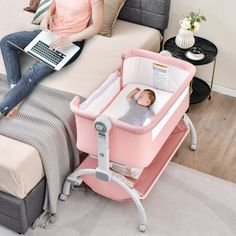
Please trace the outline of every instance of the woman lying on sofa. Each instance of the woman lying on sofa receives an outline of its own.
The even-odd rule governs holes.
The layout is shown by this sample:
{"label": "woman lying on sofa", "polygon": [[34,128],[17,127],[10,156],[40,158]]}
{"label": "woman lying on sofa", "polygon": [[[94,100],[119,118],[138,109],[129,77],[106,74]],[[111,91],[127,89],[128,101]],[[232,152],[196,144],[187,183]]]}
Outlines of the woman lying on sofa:
{"label": "woman lying on sofa", "polygon": [[[11,88],[10,90],[0,103],[0,118],[4,116],[9,119],[13,118],[17,113],[25,99],[40,81],[55,71],[44,63],[38,61],[35,63],[22,75],[21,74],[20,64],[18,54],[18,49],[8,42],[9,41],[22,48],[26,47],[42,30],[50,30],[60,36],[59,38],[50,45],[51,48],[57,50],[66,46],[72,42],[80,47],[80,49],[69,61],[66,65],[70,64],[78,58],[82,50],[84,44],[84,40],[101,31],[103,26],[104,11],[103,0],[71,0],[69,5],[67,1],[61,0],[54,0],[51,6],[45,15],[40,25],[41,30],[17,32],[4,36],[1,41],[0,44],[7,75],[7,79]],[[90,18],[92,19],[92,24],[88,25]]]}

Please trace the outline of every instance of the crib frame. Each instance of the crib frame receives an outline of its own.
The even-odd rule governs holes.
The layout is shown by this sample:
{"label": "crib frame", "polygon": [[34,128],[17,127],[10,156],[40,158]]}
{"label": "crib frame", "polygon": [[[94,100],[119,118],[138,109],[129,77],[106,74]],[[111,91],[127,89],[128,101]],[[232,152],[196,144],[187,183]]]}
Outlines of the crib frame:
{"label": "crib frame", "polygon": [[[62,193],[60,196],[60,200],[65,201],[69,197],[71,187],[77,187],[82,184],[83,180],[80,176],[87,175],[95,175],[99,179],[106,182],[113,181],[125,191],[130,197],[136,206],[139,216],[139,222],[138,227],[139,231],[144,232],[146,231],[147,221],[146,213],[144,208],[140,200],[144,199],[158,180],[168,164],[190,131],[191,137],[191,147],[190,145],[191,150],[196,150],[197,146],[197,138],[196,131],[193,124],[187,114],[185,113],[182,119],[183,123],[186,125],[187,129],[180,140],[176,144],[171,155],[166,157],[164,165],[158,173],[148,190],[146,194],[142,197],[139,193],[135,188],[131,188],[124,183],[119,179],[111,174],[109,170],[109,142],[107,140],[105,144],[106,147],[104,151],[104,145],[98,145],[98,148],[100,155],[98,155],[98,164],[97,168],[91,169],[78,169],[68,176],[64,184]],[[103,124],[108,130],[111,128],[111,124],[109,118],[104,116],[100,116],[96,119],[95,124],[98,122]],[[168,139],[163,147],[164,149],[166,144],[168,146]],[[106,137],[109,140],[109,132]],[[109,125],[106,124],[109,123]]]}
{"label": "crib frame", "polygon": [[[59,200],[66,200],[70,193],[71,187],[78,187],[83,181],[91,187],[95,192],[112,199],[120,201],[132,200],[138,209],[139,219],[138,229],[142,232],[146,232],[147,220],[146,213],[140,200],[144,199],[149,193],[184,140],[189,132],[191,135],[191,143],[190,148],[194,151],[197,147],[197,138],[196,131],[190,119],[185,112],[189,105],[189,101],[188,86],[196,70],[194,66],[186,62],[174,58],[170,58],[143,50],[138,49],[131,50],[122,56],[122,66],[120,70],[121,74],[120,80],[115,80],[121,91],[126,83],[132,82],[132,76],[128,76],[124,73],[125,65],[124,60],[134,57],[149,58],[155,61],[160,61],[170,65],[177,65],[184,70],[188,71],[184,80],[179,79],[181,82],[168,100],[167,104],[161,108],[158,115],[152,119],[151,123],[146,126],[139,128],[128,125],[106,115],[95,115],[86,110],[80,109],[80,102],[79,97],[75,97],[71,103],[71,109],[76,115],[77,130],[83,134],[83,139],[77,137],[77,147],[82,150],[90,154],[73,173],[68,176],[64,184],[62,193]],[[144,162],[139,160],[145,152],[134,150],[132,144],[129,150],[130,158],[124,157],[125,150],[121,150],[126,143],[116,139],[114,134],[119,134],[119,136],[133,137],[139,136],[139,141],[149,138],[146,134],[150,134],[157,126],[170,110],[172,110],[167,122],[163,125],[159,134],[152,140],[153,150],[146,153]],[[118,178],[111,173],[110,168],[110,161],[114,161],[128,166],[145,167],[142,173],[133,187],[128,186]],[[119,145],[119,154],[114,147],[114,143]],[[98,99],[97,95],[91,99]],[[113,137],[110,145],[110,136]],[[121,152],[122,158],[118,159]],[[176,81],[176,76],[174,76],[174,81]],[[130,132],[133,136],[128,136]],[[142,82],[143,76],[140,76]],[[89,177],[95,175],[95,178]],[[93,148],[97,144],[97,148]],[[147,150],[146,146],[143,147]]]}

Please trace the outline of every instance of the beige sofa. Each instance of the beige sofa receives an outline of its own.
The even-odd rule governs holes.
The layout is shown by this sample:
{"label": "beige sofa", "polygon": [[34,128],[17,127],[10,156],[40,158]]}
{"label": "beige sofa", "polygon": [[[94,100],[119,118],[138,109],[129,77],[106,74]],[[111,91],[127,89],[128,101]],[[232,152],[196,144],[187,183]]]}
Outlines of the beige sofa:
{"label": "beige sofa", "polygon": [[[159,30],[141,25],[135,24],[122,20],[118,20],[113,31],[113,36],[109,38],[99,35],[97,35],[86,41],[85,46],[81,55],[78,60],[71,65],[59,72],[57,72],[45,79],[41,84],[46,86],[80,95],[86,98],[106,79],[109,74],[117,69],[121,63],[121,53],[130,48],[142,48],[154,51],[159,51],[162,37]],[[38,152],[34,147],[16,140],[0,135],[0,193],[3,192],[23,201],[30,194],[32,189],[44,178],[44,173],[42,163]],[[12,32],[36,29],[39,27],[31,24],[33,14],[23,10],[24,7],[28,5],[28,1],[24,0],[0,0],[0,15],[1,19],[0,30],[0,39],[5,35]],[[24,232],[28,226],[23,225],[13,227],[7,224],[1,216],[1,208],[0,211],[0,224],[3,224],[19,232]],[[25,54],[22,58],[22,70],[26,70],[34,60]],[[0,56],[0,73],[5,73],[5,70],[1,55]],[[162,13],[168,15],[169,9],[169,0],[166,0],[167,13]],[[159,0],[153,0],[153,2],[159,2]],[[0,196],[0,205],[1,203],[1,194]],[[28,225],[33,222],[27,222]]]}

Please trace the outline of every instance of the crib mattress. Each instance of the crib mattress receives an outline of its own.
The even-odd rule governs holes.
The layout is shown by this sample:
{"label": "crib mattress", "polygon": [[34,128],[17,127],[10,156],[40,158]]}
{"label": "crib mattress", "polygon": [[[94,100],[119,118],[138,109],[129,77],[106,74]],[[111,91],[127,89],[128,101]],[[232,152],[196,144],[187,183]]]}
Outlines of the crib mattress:
{"label": "crib mattress", "polygon": [[[130,83],[125,86],[112,102],[101,114],[113,118],[118,119],[124,115],[129,109],[129,104],[127,101],[127,97],[128,93],[138,87],[142,90],[146,89],[150,89],[155,93],[156,99],[155,103],[150,107],[154,114],[157,114],[161,109],[165,105],[172,94],[171,92],[166,91],[154,88],[151,87],[143,84],[137,83]],[[146,125],[151,121],[148,117],[143,124],[144,126]],[[139,93],[134,96],[135,100],[139,95]]]}
{"label": "crib mattress", "polygon": [[[98,35],[88,40],[78,62],[75,63],[61,71],[50,76],[42,82],[43,85],[65,91],[81,95],[87,97],[104,81],[109,74],[120,66],[121,60],[121,54],[129,48],[142,48],[155,51],[159,50],[161,38],[159,31],[146,27],[118,20],[114,30],[112,38],[108,38]],[[0,148],[1,152],[0,165],[0,191],[6,192],[19,198],[23,199],[29,192],[44,176],[43,168],[39,154],[35,148],[31,146],[4,136],[0,135]],[[0,26],[1,37],[10,30],[3,23]],[[0,72],[4,72],[2,58],[0,58]],[[24,65],[28,64],[29,58],[23,57]],[[7,14],[8,8],[6,8],[2,13]]]}

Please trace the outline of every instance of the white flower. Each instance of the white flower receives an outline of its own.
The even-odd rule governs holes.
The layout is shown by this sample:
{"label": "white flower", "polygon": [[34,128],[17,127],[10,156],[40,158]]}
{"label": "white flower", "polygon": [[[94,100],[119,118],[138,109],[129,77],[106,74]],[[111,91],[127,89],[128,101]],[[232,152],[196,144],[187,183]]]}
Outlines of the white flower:
{"label": "white flower", "polygon": [[183,29],[191,31],[196,32],[198,31],[200,26],[200,22],[205,21],[206,21],[206,17],[202,15],[200,15],[200,10],[197,12],[191,12],[186,15],[184,15],[184,17],[179,23]]}
{"label": "white flower", "polygon": [[180,21],[180,24],[182,28],[187,30],[191,29],[191,22],[186,18],[184,18],[184,19]]}
{"label": "white flower", "polygon": [[193,31],[196,32],[199,30],[200,26],[199,22],[194,22],[193,27],[194,25],[194,27]]}

